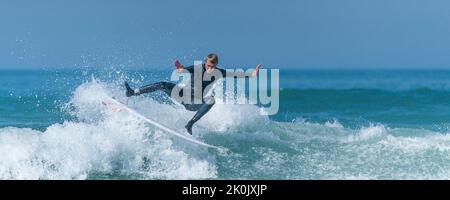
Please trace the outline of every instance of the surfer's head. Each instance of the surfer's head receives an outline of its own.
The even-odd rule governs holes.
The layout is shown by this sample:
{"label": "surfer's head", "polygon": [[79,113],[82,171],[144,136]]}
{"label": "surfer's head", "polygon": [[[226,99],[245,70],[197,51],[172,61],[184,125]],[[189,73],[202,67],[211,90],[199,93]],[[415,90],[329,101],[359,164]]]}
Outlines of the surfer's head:
{"label": "surfer's head", "polygon": [[205,67],[208,69],[212,69],[216,67],[218,63],[218,58],[217,54],[211,53],[205,58]]}

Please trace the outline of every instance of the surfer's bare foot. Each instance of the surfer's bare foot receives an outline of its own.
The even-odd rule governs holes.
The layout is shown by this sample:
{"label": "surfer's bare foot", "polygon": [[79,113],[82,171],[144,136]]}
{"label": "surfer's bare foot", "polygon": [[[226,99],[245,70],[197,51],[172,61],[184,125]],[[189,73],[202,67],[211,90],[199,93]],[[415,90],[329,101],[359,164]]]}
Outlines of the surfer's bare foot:
{"label": "surfer's bare foot", "polygon": [[129,97],[135,95],[135,93],[133,89],[131,89],[131,88],[127,82],[125,82],[126,92],[126,96]]}

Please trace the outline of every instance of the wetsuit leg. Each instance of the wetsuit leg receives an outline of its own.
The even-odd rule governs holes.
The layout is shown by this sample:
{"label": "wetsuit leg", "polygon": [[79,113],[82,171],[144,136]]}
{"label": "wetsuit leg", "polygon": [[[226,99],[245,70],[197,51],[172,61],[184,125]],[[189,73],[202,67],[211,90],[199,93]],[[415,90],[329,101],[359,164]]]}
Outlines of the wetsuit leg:
{"label": "wetsuit leg", "polygon": [[198,111],[188,123],[185,127],[187,129],[188,133],[192,135],[192,128],[193,124],[199,120],[212,108],[215,103],[215,101],[213,97],[209,97],[211,98],[206,99],[203,103],[198,106]]}
{"label": "wetsuit leg", "polygon": [[160,90],[166,93],[170,94],[172,90],[176,85],[176,84],[170,82],[166,82],[162,81],[163,82],[159,82],[147,85],[140,88],[139,89],[139,94],[150,93],[155,91]]}
{"label": "wetsuit leg", "polygon": [[[193,111],[197,111],[195,115],[193,117],[188,123],[185,127],[190,134],[192,135],[192,128],[193,124],[197,122],[199,120],[212,108],[215,103],[215,101],[214,97],[208,97],[203,100],[202,104],[188,104],[182,103],[187,110]],[[153,92],[159,90],[164,92],[170,96],[173,88],[177,85],[176,84],[168,82],[159,82],[147,85],[135,90],[131,89],[127,83],[125,83],[126,90],[127,90],[126,94],[128,97],[130,96]],[[182,91],[180,91],[180,95],[182,96]]]}
{"label": "wetsuit leg", "polygon": [[160,82],[154,83],[147,85],[135,90],[131,89],[127,83],[125,83],[125,86],[127,90],[126,95],[126,96],[141,95],[139,94],[149,93],[160,90],[164,92],[170,96],[172,90],[176,85],[176,84],[169,82],[162,81]]}
{"label": "wetsuit leg", "polygon": [[185,108],[186,110],[193,111],[198,111],[202,105],[203,104],[188,104],[182,103],[182,104]]}

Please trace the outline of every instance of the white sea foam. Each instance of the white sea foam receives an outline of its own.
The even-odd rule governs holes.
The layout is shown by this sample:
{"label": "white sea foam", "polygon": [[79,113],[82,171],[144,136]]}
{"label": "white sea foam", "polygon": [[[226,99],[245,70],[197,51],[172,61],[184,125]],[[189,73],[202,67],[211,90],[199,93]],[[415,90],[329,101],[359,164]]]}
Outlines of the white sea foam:
{"label": "white sea foam", "polygon": [[215,105],[210,112],[194,126],[194,135],[213,144],[230,148],[229,152],[222,153],[192,146],[168,135],[128,114],[106,110],[100,100],[106,96],[114,96],[136,109],[141,113],[175,129],[182,131],[186,122],[193,116],[194,112],[187,111],[180,106],[167,103],[161,103],[144,96],[125,99],[122,89],[113,84],[92,80],[81,85],[76,89],[64,109],[73,115],[74,120],[67,120],[61,124],[54,124],[41,131],[26,128],[8,127],[0,129],[0,179],[76,179],[111,178],[150,179],[212,179],[216,178],[257,179],[444,179],[450,179],[450,138],[448,134],[419,129],[395,128],[380,124],[355,128],[347,128],[336,120],[322,124],[299,120],[292,122],[277,122],[259,114],[257,107],[250,105]]}
{"label": "white sea foam", "polygon": [[108,93],[104,85],[94,81],[79,86],[75,92],[67,108],[77,117],[76,121],[67,121],[62,124],[55,124],[49,127],[43,132],[30,129],[9,127],[0,129],[0,179],[79,179],[94,178],[99,174],[107,175],[112,173],[119,174],[124,177],[159,179],[186,179],[213,178],[217,176],[217,170],[212,156],[205,156],[200,153],[205,150],[200,149],[196,152],[187,152],[183,149],[173,145],[172,139],[165,134],[143,123],[139,120],[123,113],[112,113],[101,106],[101,97]]}

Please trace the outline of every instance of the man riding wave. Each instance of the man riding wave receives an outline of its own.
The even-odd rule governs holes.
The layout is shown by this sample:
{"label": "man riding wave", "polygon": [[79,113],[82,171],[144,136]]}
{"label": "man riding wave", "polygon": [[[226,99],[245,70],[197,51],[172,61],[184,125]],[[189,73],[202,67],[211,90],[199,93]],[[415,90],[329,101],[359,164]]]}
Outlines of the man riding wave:
{"label": "man riding wave", "polygon": [[[125,84],[127,97],[136,96],[141,94],[150,93],[157,91],[162,91],[183,105],[188,111],[197,111],[190,121],[187,123],[185,127],[188,133],[192,135],[192,125],[199,120],[212,108],[215,103],[214,96],[205,96],[202,94],[207,94],[213,83],[215,83],[217,74],[221,75],[221,77],[225,77],[230,76],[238,78],[243,78],[249,76],[253,77],[257,76],[261,64],[258,64],[252,74],[227,74],[225,70],[217,67],[218,61],[219,60],[217,54],[211,53],[205,58],[204,62],[198,72],[201,72],[201,86],[195,83],[195,78],[191,78],[191,84],[187,86],[180,86],[174,83],[163,81],[150,84],[133,90],[126,81]],[[194,76],[198,75],[194,65],[185,68],[177,59],[175,65],[177,72],[186,72]],[[172,94],[176,94],[180,97],[187,97],[188,101],[184,98],[173,98]],[[187,90],[191,94],[185,94]],[[203,91],[199,93],[194,91]],[[191,87],[189,88],[183,88],[185,87]]]}

